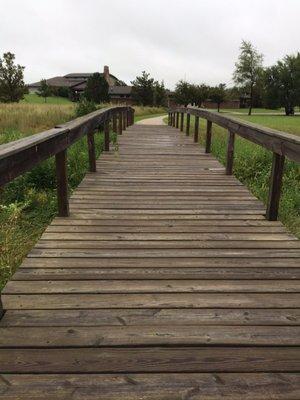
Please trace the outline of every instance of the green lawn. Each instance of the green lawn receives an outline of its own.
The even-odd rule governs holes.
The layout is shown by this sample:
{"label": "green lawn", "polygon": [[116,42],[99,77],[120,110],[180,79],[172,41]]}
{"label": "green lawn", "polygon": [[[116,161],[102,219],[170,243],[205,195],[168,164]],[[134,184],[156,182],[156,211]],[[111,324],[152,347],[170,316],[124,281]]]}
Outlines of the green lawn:
{"label": "green lawn", "polygon": [[300,135],[300,115],[290,116],[260,115],[250,115],[252,116],[244,115],[236,115],[232,114],[232,117],[245,120],[257,124],[262,125],[278,130],[297,135]]}
{"label": "green lawn", "polygon": [[[39,104],[43,104],[45,103],[45,99],[44,98],[32,93],[33,94],[26,94],[21,102],[22,103]],[[59,104],[57,105],[64,104],[72,104],[72,103],[69,99],[61,97],[55,96],[51,96],[46,99],[46,104]]]}
{"label": "green lawn", "polygon": [[[252,110],[252,114],[262,114],[260,113],[267,114],[280,114],[285,115],[285,111],[284,108],[274,109],[257,108],[253,108]],[[220,112],[224,113],[243,114],[248,114],[248,108],[234,109],[222,109],[221,107]],[[300,111],[299,107],[295,107],[295,112],[299,112]]]}

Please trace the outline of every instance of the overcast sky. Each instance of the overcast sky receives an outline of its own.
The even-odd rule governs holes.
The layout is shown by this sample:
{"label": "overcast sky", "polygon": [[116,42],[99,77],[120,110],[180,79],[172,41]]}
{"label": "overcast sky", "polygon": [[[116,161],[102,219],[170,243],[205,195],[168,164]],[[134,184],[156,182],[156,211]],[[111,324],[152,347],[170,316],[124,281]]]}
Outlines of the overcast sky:
{"label": "overcast sky", "polygon": [[232,73],[242,39],[250,40],[265,56],[265,65],[270,65],[288,53],[294,53],[299,50],[300,26],[300,0],[128,0],[0,0],[0,56],[7,51],[15,52],[17,62],[25,66],[25,78],[27,83],[72,72],[89,72],[102,71],[104,64],[109,65],[111,73],[128,83],[144,70],[151,73],[154,78],[165,81],[167,87],[172,88],[180,78],[196,83],[205,82],[209,84],[232,83]]}

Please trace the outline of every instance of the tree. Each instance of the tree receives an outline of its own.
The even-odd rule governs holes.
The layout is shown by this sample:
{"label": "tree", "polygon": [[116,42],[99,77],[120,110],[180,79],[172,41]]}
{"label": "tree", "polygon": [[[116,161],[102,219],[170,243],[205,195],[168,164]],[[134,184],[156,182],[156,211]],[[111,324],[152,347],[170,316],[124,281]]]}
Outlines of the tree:
{"label": "tree", "polygon": [[194,99],[194,86],[189,83],[183,80],[180,80],[176,85],[174,94],[174,98],[175,102],[186,107],[188,106],[188,104],[192,103]]}
{"label": "tree", "polygon": [[150,74],[145,72],[146,71],[142,71],[142,75],[141,76],[137,76],[134,81],[131,82],[132,86],[132,97],[135,103],[144,106],[152,106],[154,102],[154,88],[155,86],[154,79],[150,77]]}
{"label": "tree", "polygon": [[281,106],[285,108],[286,115],[294,115],[294,110],[295,106],[300,104],[300,52],[295,55],[291,55],[284,57],[283,61],[278,61],[277,64],[266,69],[265,74],[265,100],[266,106],[270,106],[274,108]]}
{"label": "tree", "polygon": [[208,99],[209,93],[209,86],[208,86],[204,84],[199,84],[201,85],[192,85],[192,103],[199,107],[201,107],[203,102]]}
{"label": "tree", "polygon": [[153,105],[158,107],[166,105],[167,93],[163,80],[161,83],[157,81],[154,82],[153,93]]}
{"label": "tree", "polygon": [[42,79],[40,82],[40,86],[37,92],[38,96],[43,97],[46,104],[47,100],[47,97],[51,96],[52,93],[51,90],[50,86],[47,83],[46,79]]}
{"label": "tree", "polygon": [[263,55],[258,52],[250,42],[243,40],[240,48],[241,52],[239,56],[238,61],[235,65],[235,70],[233,76],[234,82],[238,85],[242,86],[248,91],[250,98],[250,103],[248,115],[251,115],[253,105],[254,89],[255,85],[257,85],[262,76],[263,66],[262,68]]}
{"label": "tree", "polygon": [[24,94],[28,91],[24,83],[24,76],[23,71],[26,68],[18,64],[16,66],[14,62],[16,56],[12,53],[8,52],[3,54],[3,59],[0,58],[0,101],[5,102],[19,102],[24,96]]}
{"label": "tree", "polygon": [[219,85],[210,89],[210,96],[211,100],[217,104],[218,112],[220,112],[220,107],[221,103],[225,101],[226,97],[226,85],[224,84],[219,84]]}
{"label": "tree", "polygon": [[97,104],[104,102],[108,102],[109,100],[109,96],[108,92],[109,86],[106,80],[101,73],[94,73],[88,78],[86,86],[84,93],[84,97],[89,101],[93,102]]}

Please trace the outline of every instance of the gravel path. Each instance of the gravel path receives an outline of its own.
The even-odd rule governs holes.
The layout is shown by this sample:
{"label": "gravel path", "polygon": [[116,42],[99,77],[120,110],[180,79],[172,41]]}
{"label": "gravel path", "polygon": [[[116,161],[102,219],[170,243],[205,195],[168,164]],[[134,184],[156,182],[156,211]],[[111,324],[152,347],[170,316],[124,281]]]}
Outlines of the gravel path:
{"label": "gravel path", "polygon": [[168,115],[163,115],[163,116],[148,118],[138,121],[137,124],[144,125],[165,125],[165,122],[162,120]]}

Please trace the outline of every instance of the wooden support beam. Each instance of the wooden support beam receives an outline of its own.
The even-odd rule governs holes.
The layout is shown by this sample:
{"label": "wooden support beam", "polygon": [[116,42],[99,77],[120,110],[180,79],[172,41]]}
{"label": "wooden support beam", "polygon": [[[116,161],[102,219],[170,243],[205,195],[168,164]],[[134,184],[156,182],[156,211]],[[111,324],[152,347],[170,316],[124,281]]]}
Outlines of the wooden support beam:
{"label": "wooden support beam", "polygon": [[89,171],[92,172],[96,172],[96,158],[95,147],[94,132],[89,132],[87,135],[88,150],[89,162]]}
{"label": "wooden support beam", "polygon": [[211,153],[211,144],[212,128],[212,122],[208,120],[207,121],[206,137],[206,141],[205,152],[207,153]]}
{"label": "wooden support beam", "polygon": [[271,177],[269,193],[268,201],[267,205],[266,218],[271,221],[276,221],[278,217],[278,213],[280,200],[283,173],[284,169],[285,156],[280,155],[276,153],[273,153],[273,157]]}
{"label": "wooden support beam", "polygon": [[122,135],[123,125],[123,120],[122,118],[123,114],[124,113],[120,112],[118,114],[118,134],[121,135]]}
{"label": "wooden support beam", "polygon": [[171,126],[171,114],[169,111],[168,116],[168,126]]}
{"label": "wooden support beam", "polygon": [[65,149],[55,155],[56,167],[57,190],[58,206],[58,217],[68,217],[69,215],[68,189],[67,172],[67,150]]}
{"label": "wooden support beam", "polygon": [[181,113],[180,126],[180,131],[183,131],[184,127],[184,113]]}
{"label": "wooden support beam", "polygon": [[112,129],[114,133],[117,133],[117,115],[115,112],[112,117]]}
{"label": "wooden support beam", "polygon": [[186,126],[186,135],[189,136],[190,130],[190,114],[187,113]]}
{"label": "wooden support beam", "polygon": [[233,171],[234,150],[235,135],[236,134],[230,131],[229,132],[227,148],[226,170],[226,175],[232,175]]}
{"label": "wooden support beam", "polygon": [[199,138],[199,117],[196,116],[195,119],[194,134],[194,142],[197,143]]}
{"label": "wooden support beam", "polygon": [[104,151],[109,151],[109,144],[110,140],[109,135],[109,120],[106,120],[104,124]]}
{"label": "wooden support beam", "polygon": [[127,126],[126,116],[126,112],[125,110],[122,114],[123,128],[124,132],[125,131]]}
{"label": "wooden support beam", "polygon": [[179,126],[179,112],[176,112],[176,127],[178,130]]}

